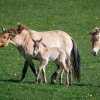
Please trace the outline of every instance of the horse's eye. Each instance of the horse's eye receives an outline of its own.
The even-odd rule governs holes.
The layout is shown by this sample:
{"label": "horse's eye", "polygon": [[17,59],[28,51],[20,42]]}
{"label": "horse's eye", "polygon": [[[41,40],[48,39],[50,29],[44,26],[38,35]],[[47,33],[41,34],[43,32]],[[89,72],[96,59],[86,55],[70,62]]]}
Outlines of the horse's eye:
{"label": "horse's eye", "polygon": [[2,37],[5,39],[8,37],[4,36]]}

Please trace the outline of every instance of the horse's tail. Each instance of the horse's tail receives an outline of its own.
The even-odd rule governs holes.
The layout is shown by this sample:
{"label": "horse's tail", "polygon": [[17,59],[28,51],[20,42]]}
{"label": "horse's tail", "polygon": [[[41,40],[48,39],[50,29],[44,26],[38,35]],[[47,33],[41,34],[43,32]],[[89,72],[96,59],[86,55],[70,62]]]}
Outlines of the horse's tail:
{"label": "horse's tail", "polygon": [[73,70],[75,78],[75,80],[76,78],[79,82],[81,77],[80,72],[80,57],[79,52],[77,46],[77,45],[74,39],[72,39],[73,46],[72,51],[72,58]]}

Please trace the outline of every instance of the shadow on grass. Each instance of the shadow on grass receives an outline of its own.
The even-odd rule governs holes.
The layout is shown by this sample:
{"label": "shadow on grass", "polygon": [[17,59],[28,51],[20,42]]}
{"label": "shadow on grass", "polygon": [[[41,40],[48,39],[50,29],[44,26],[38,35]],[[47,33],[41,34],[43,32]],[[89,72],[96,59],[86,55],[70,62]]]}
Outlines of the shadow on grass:
{"label": "shadow on grass", "polygon": [[100,87],[100,84],[96,84],[88,83],[75,83],[72,85],[77,86],[81,86],[79,87],[85,86],[96,87]]}
{"label": "shadow on grass", "polygon": [[21,82],[18,80],[10,79],[8,80],[0,80],[0,82],[4,82],[13,83],[17,83],[22,84],[20,83],[25,84],[23,83],[31,84],[35,84],[35,82],[31,81],[27,81]]}
{"label": "shadow on grass", "polygon": [[[0,82],[17,83],[21,84],[21,83],[24,84],[25,83],[25,84],[37,84],[34,81],[24,81],[24,82],[21,82],[19,80],[9,79],[9,80],[0,80]],[[89,87],[99,87],[100,88],[100,84],[92,84],[92,83],[73,83],[72,86],[79,86],[79,87],[83,87],[83,86],[89,86]],[[55,85],[58,85],[56,82],[55,84],[48,83],[49,85],[55,86]],[[64,84],[61,85],[62,87]],[[60,85],[60,84],[59,84]]]}

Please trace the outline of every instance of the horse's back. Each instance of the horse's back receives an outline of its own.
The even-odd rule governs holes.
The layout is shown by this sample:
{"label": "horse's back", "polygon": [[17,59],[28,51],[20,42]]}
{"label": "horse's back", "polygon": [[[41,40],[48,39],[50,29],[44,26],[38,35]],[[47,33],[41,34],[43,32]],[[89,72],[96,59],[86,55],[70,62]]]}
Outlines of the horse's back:
{"label": "horse's back", "polygon": [[67,53],[68,52],[69,55],[72,49],[72,45],[73,47],[71,37],[65,32],[60,30],[46,31],[40,32],[31,30],[31,34],[32,32],[31,36],[33,39],[38,40],[42,38],[42,43],[46,45],[48,47],[56,47],[64,49]]}

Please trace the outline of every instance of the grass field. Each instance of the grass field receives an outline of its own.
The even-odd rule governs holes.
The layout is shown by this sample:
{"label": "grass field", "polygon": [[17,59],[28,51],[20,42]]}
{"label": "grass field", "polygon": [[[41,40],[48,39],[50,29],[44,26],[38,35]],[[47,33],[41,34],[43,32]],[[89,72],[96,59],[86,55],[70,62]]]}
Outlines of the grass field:
{"label": "grass field", "polygon": [[[92,56],[91,51],[91,47],[90,36],[87,34],[95,27],[100,27],[100,0],[1,0],[0,3],[0,25],[2,25],[6,27],[7,28],[11,27],[16,28],[16,24],[19,22],[22,23],[35,30],[40,31],[54,30],[57,29],[65,31],[75,39],[78,45],[79,50],[81,57],[81,78],[82,78],[80,83],[77,83],[74,79],[73,81],[73,85],[70,87],[66,87],[65,82],[65,75],[64,78],[64,85],[59,85],[59,83],[57,80],[57,84],[54,85],[50,84],[50,78],[56,67],[55,67],[54,63],[49,63],[49,64],[46,71],[48,83],[46,84],[39,85],[35,84],[35,77],[32,73],[30,69],[29,68],[25,78],[25,82],[24,83],[20,83],[16,82],[21,78],[21,73],[23,66],[24,61],[23,57],[22,57],[14,46],[10,45],[9,46],[4,48],[0,48],[0,100],[100,100],[100,53],[97,57]],[[39,62],[33,60],[37,68]],[[1,29],[0,32],[2,32]]]}

